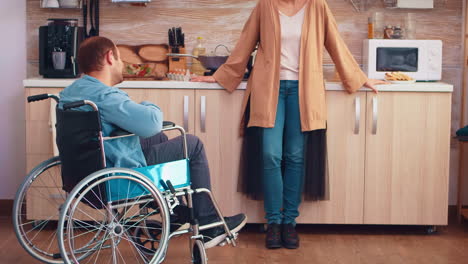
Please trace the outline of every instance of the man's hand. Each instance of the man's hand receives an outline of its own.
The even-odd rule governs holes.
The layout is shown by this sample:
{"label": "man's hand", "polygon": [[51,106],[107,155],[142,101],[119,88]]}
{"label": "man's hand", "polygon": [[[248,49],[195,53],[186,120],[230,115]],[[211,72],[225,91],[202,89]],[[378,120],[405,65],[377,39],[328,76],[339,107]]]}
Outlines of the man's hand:
{"label": "man's hand", "polygon": [[365,87],[372,89],[375,92],[373,93],[378,93],[378,89],[374,86],[377,85],[386,84],[390,84],[390,83],[385,81],[373,79],[368,79],[364,86]]}
{"label": "man's hand", "polygon": [[202,82],[215,83],[216,81],[214,77],[212,76],[195,76],[193,77],[192,77],[190,81],[195,82]]}

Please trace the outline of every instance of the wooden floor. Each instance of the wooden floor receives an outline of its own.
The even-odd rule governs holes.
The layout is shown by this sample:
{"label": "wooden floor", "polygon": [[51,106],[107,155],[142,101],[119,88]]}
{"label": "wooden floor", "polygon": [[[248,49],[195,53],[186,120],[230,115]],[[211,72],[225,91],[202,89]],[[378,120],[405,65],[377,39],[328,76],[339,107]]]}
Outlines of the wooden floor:
{"label": "wooden floor", "polygon": [[[275,250],[268,250],[264,248],[264,234],[258,232],[258,225],[248,225],[240,235],[238,248],[233,248],[229,246],[213,248],[208,250],[209,264],[241,263],[260,264],[284,263],[288,264],[303,263],[363,264],[396,263],[413,264],[417,263],[432,264],[459,264],[468,263],[468,221],[458,225],[453,215],[448,227],[439,227],[437,233],[432,235],[425,235],[425,228],[410,226],[351,226],[329,225],[304,225],[298,226],[301,240],[301,247],[296,250],[279,249]],[[38,263],[25,252],[18,243],[14,234],[10,218],[0,216],[0,263]],[[186,237],[172,239],[166,263],[190,263]]]}

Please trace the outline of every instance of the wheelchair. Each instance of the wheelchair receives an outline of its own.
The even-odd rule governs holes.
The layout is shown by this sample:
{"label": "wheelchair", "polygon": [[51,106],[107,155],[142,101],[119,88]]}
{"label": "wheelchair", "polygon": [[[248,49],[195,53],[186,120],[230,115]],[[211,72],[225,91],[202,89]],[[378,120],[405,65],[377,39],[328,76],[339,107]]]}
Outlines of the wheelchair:
{"label": "wheelchair", "polygon": [[[192,263],[203,264],[208,261],[202,235],[199,231],[217,227],[223,227],[227,236],[219,245],[231,244],[235,247],[238,234],[230,231],[214,198],[208,189],[192,189],[190,185],[190,175],[185,130],[171,122],[164,122],[162,131],[177,130],[183,135],[183,159],[140,168],[106,168],[105,142],[112,140],[121,140],[135,135],[119,131],[107,138],[102,135],[100,116],[98,107],[91,101],[84,100],[65,104],[62,108],[56,107],[57,125],[57,144],[60,155],[43,162],[31,171],[17,192],[13,208],[13,225],[19,242],[27,252],[40,261],[47,263],[161,263],[165,259],[170,239],[179,235],[189,234],[189,244]],[[56,214],[41,220],[29,220],[27,213],[37,192],[32,187],[39,182],[54,180],[55,188],[48,188],[59,192],[61,200],[47,200],[57,207]],[[211,200],[218,215],[218,221],[205,225],[200,225],[194,215],[192,195],[204,192]],[[48,94],[43,94],[28,97],[28,103],[51,98],[59,102],[59,97]],[[84,107],[88,107],[90,111],[78,111]]]}

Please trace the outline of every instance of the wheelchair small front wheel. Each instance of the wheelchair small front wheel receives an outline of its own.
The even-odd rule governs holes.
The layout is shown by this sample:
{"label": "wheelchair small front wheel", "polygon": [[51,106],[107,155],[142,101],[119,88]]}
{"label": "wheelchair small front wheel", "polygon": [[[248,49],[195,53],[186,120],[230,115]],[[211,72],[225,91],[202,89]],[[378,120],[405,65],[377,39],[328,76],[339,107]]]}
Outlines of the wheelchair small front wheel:
{"label": "wheelchair small front wheel", "polygon": [[207,262],[207,257],[205,248],[203,242],[200,240],[196,240],[193,245],[192,254],[192,263],[197,264],[206,264]]}
{"label": "wheelchair small front wheel", "polygon": [[[70,193],[63,207],[58,225],[58,240],[61,253],[65,263],[77,263],[82,258],[91,263],[158,263],[165,257],[169,235],[169,211],[165,199],[153,183],[143,175],[133,170],[122,168],[110,168],[101,170],[90,175],[77,184]],[[158,225],[144,224],[146,223],[158,223]],[[93,236],[93,243],[88,243]],[[142,207],[147,209],[141,211]],[[76,226],[78,220],[80,225]]]}

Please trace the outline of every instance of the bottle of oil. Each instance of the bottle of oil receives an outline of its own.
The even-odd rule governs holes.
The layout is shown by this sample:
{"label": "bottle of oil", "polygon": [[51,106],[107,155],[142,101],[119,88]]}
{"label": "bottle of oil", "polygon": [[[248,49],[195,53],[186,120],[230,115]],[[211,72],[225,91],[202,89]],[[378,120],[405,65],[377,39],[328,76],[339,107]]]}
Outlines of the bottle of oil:
{"label": "bottle of oil", "polygon": [[374,37],[374,19],[373,17],[369,17],[368,20],[368,39],[373,39]]}
{"label": "bottle of oil", "polygon": [[[206,70],[201,64],[199,60],[194,58],[192,58],[191,72],[197,75],[202,76],[203,76]],[[206,54],[206,50],[202,42],[202,37],[198,37],[197,40],[197,42],[195,46],[192,51],[192,55],[197,56]]]}

